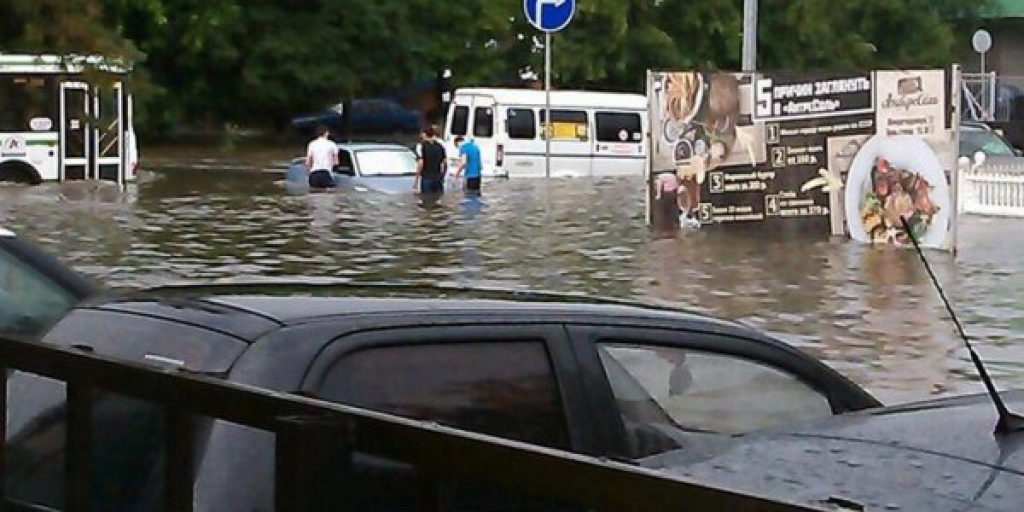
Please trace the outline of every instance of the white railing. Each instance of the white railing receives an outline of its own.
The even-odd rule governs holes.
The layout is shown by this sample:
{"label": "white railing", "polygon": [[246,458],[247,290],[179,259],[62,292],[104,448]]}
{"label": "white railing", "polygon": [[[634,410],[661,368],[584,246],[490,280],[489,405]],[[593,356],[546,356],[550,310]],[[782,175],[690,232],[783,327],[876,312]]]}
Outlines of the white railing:
{"label": "white railing", "polygon": [[986,164],[973,169],[965,169],[960,172],[958,211],[962,213],[997,216],[1024,217],[1024,165],[1014,164]]}

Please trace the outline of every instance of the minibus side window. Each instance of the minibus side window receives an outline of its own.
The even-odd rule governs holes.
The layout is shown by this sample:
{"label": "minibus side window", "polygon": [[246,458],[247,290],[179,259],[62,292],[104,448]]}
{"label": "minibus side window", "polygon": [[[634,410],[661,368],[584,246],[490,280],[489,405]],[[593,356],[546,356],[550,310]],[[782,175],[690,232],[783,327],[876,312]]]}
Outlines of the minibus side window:
{"label": "minibus side window", "polygon": [[596,115],[596,137],[599,142],[624,143],[630,142],[639,143],[642,141],[641,118],[639,114],[632,113],[598,112]]}
{"label": "minibus side window", "polygon": [[465,106],[456,106],[453,112],[453,117],[451,125],[451,134],[456,136],[461,135],[465,136],[467,134],[468,126],[469,109]]}
{"label": "minibus side window", "polygon": [[536,138],[537,132],[535,114],[532,109],[514,108],[510,108],[507,112],[507,131],[510,139],[522,139],[531,140]]}
{"label": "minibus side window", "polygon": [[[550,129],[552,133],[551,140],[576,141],[584,142],[589,140],[588,119],[587,111],[563,110],[551,110],[552,125]],[[546,117],[544,110],[540,110],[541,124],[545,124]]]}
{"label": "minibus side window", "polygon": [[473,124],[473,134],[475,137],[488,138],[493,137],[494,133],[494,122],[493,109],[489,107],[476,107]]}

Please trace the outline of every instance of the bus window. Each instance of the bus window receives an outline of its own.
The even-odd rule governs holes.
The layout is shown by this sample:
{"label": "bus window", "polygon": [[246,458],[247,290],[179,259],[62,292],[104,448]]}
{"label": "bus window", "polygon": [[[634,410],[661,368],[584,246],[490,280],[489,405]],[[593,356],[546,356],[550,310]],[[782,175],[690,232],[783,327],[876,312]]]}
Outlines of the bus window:
{"label": "bus window", "polygon": [[507,109],[507,131],[510,139],[522,139],[531,140],[536,138],[537,132],[535,115],[534,111],[530,109],[514,108]]}
{"label": "bus window", "polygon": [[473,134],[475,137],[488,138],[493,137],[494,133],[494,122],[493,109],[489,107],[476,107],[475,112],[473,126]]}
{"label": "bus window", "polygon": [[53,80],[47,77],[33,76],[8,76],[0,78],[0,131],[26,132],[31,130],[30,121],[34,118],[49,118],[54,125],[55,99],[53,93]]}
{"label": "bus window", "polygon": [[453,136],[466,135],[468,130],[468,125],[469,109],[465,106],[456,106],[453,111],[453,118],[451,124],[451,133]]}
{"label": "bus window", "polygon": [[[552,110],[551,115],[552,121],[550,129],[544,131],[552,133],[551,140],[589,141],[588,122],[588,117],[586,111],[558,110]],[[541,123],[545,124],[546,117],[543,109],[540,112]]]}
{"label": "bus window", "polygon": [[639,144],[642,140],[641,118],[639,114],[631,113],[598,112],[595,117],[596,133],[596,137],[598,142],[622,143],[631,142]]}

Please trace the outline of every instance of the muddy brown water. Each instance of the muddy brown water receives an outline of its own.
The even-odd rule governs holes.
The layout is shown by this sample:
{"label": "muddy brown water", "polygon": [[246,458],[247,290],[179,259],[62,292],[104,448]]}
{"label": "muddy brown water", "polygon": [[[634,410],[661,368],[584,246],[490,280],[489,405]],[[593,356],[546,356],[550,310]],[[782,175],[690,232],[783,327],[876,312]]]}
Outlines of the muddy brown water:
{"label": "muddy brown water", "polygon": [[[331,276],[356,280],[498,286],[587,293],[644,300],[730,317],[776,333],[823,359],[889,403],[982,389],[967,355],[917,255],[908,250],[864,246],[848,240],[786,239],[732,235],[712,230],[682,231],[672,237],[654,236],[645,226],[642,178],[486,181],[483,199],[469,202],[456,192],[450,193],[434,208],[421,208],[413,197],[354,192],[297,196],[287,194],[277,182],[293,148],[245,150],[229,154],[214,150],[156,148],[144,155],[147,170],[138,184],[124,192],[82,183],[32,187],[0,186],[0,224],[34,240],[81,271],[111,286],[131,288],[184,280],[244,276]],[[933,268],[1000,387],[1024,386],[1024,292],[1020,291],[1024,220],[967,216],[961,218],[959,254],[928,251]]]}

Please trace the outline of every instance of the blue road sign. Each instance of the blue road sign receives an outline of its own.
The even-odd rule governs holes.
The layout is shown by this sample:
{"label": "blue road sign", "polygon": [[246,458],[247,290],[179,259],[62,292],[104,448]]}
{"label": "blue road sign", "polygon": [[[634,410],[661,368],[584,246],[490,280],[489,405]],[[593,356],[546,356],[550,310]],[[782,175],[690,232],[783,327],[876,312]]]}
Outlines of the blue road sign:
{"label": "blue road sign", "polygon": [[531,25],[543,32],[552,33],[560,31],[570,23],[575,13],[575,0],[524,0],[524,13]]}

